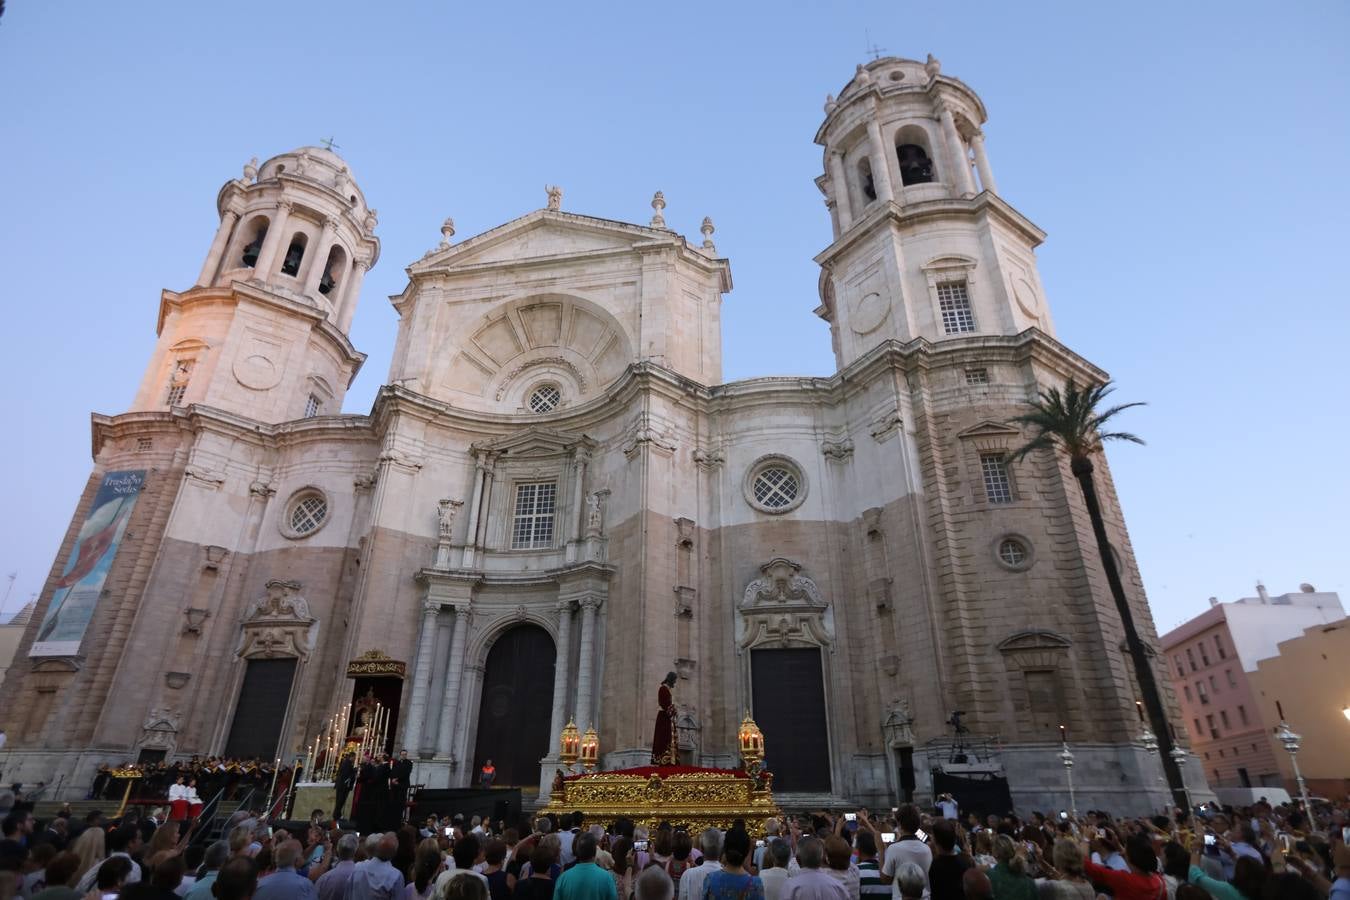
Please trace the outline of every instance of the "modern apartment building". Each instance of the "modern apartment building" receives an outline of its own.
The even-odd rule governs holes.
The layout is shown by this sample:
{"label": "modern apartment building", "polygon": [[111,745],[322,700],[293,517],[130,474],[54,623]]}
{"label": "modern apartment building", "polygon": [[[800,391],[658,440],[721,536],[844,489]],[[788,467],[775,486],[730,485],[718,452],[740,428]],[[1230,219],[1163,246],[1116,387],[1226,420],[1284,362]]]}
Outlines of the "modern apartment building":
{"label": "modern apartment building", "polygon": [[1309,584],[1300,585],[1300,591],[1271,597],[1264,585],[1257,583],[1257,595],[1223,603],[1212,597],[1208,610],[1162,636],[1161,641],[1194,754],[1200,758],[1210,787],[1292,786],[1284,774],[1290,767],[1284,750],[1275,737],[1280,717],[1273,701],[1264,704],[1252,677],[1260,660],[1280,655],[1280,642],[1301,636],[1307,628],[1333,623],[1346,617],[1338,594],[1317,591]]}

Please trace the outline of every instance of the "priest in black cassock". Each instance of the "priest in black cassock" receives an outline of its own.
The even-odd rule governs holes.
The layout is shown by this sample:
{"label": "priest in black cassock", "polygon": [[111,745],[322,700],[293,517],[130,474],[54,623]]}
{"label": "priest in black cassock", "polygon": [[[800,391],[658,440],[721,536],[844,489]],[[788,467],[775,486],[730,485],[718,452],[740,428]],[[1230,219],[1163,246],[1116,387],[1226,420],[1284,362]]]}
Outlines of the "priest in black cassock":
{"label": "priest in black cassock", "polygon": [[359,831],[367,834],[376,830],[377,822],[375,817],[376,783],[376,766],[372,757],[367,756],[358,768],[356,776],[356,791],[352,813],[352,817]]}
{"label": "priest in black cassock", "polygon": [[400,753],[398,759],[394,761],[391,767],[390,790],[390,802],[393,821],[392,827],[396,828],[402,824],[406,810],[413,765],[405,748]]}
{"label": "priest in black cassock", "polygon": [[333,818],[335,822],[342,818],[343,810],[349,795],[354,785],[356,776],[356,767],[353,753],[345,753],[342,757],[338,767],[335,783],[335,807],[333,811]]}
{"label": "priest in black cassock", "polygon": [[371,786],[373,797],[373,815],[376,828],[381,831],[390,831],[396,829],[397,825],[392,816],[392,805],[390,801],[390,790],[391,768],[389,757],[381,753],[377,760]]}

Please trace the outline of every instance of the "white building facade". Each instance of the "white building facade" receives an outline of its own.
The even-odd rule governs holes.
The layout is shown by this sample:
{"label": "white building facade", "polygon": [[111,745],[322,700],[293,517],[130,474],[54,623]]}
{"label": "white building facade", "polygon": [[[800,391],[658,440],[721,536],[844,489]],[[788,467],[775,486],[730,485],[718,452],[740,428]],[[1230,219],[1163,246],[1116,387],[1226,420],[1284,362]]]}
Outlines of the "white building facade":
{"label": "white building facade", "polygon": [[[375,217],[340,157],[311,146],[250,166],[218,196],[221,224],[196,286],[161,299],[158,344],[130,411],[94,418],[94,470],[0,701],[18,777],[85,783],[96,764],[142,754],[292,756],[342,705],[371,694],[395,712],[391,748],[408,747],[427,786],[466,786],[487,757],[505,784],[548,785],[558,733],[569,720],[598,731],[605,768],[647,763],[657,683],[675,670],[683,760],[703,765],[734,764],[736,726],[750,709],[765,732],[779,795],[787,805],[849,800],[880,806],[929,793],[927,743],[959,709],[975,732],[998,735],[1018,807],[1068,806],[1057,726],[1074,741],[1078,808],[1149,809],[1165,802],[1157,762],[1138,741],[1133,675],[1079,492],[1064,462],[1047,454],[1006,461],[1026,437],[1007,422],[1040,387],[1107,376],[1057,341],[1034,256],[1045,234],[999,195],[984,144],[985,109],[971,89],[928,63],[886,57],[866,64],[825,107],[822,189],[835,238],[820,254],[820,316],[828,321],[839,370],[832,376],[721,381],[720,308],[732,278],[710,235],[694,242],[665,228],[659,195],[647,225],[572,214],[551,191],[547,206],[459,243],[448,223],[441,246],[409,266],[391,372],[367,416],[337,413],[363,358],[346,337],[364,273],[380,256]],[[1144,640],[1158,642],[1107,467],[1097,468],[1104,511]]]}

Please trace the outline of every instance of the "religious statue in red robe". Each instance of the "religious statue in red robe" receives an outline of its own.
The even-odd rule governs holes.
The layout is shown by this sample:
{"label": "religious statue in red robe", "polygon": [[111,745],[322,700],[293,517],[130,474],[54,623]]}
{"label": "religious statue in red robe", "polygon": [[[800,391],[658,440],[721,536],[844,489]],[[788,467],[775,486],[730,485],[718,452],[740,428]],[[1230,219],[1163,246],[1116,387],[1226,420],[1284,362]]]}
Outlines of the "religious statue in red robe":
{"label": "religious statue in red robe", "polygon": [[669,672],[663,681],[658,692],[658,707],[652,744],[652,764],[659,766],[671,766],[677,764],[676,728],[676,708],[673,701],[673,689],[677,680],[676,672]]}

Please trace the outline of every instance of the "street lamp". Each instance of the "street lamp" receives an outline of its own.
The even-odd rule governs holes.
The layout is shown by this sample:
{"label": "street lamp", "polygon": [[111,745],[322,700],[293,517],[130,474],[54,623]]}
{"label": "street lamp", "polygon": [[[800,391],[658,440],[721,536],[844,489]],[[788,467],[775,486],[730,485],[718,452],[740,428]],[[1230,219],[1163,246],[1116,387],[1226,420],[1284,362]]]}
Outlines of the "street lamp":
{"label": "street lamp", "polygon": [[1303,803],[1305,815],[1311,817],[1311,810],[1305,782],[1297,763],[1297,754],[1300,748],[1301,736],[1291,730],[1286,723],[1282,721],[1276,735],[1291,757],[1291,761],[1299,791]]}
{"label": "street lamp", "polygon": [[1070,802],[1070,812],[1073,819],[1077,818],[1072,771],[1074,764],[1074,757],[1067,744],[1067,735],[1065,727],[1061,725],[1062,750],[1059,756],[1065,769]]}

